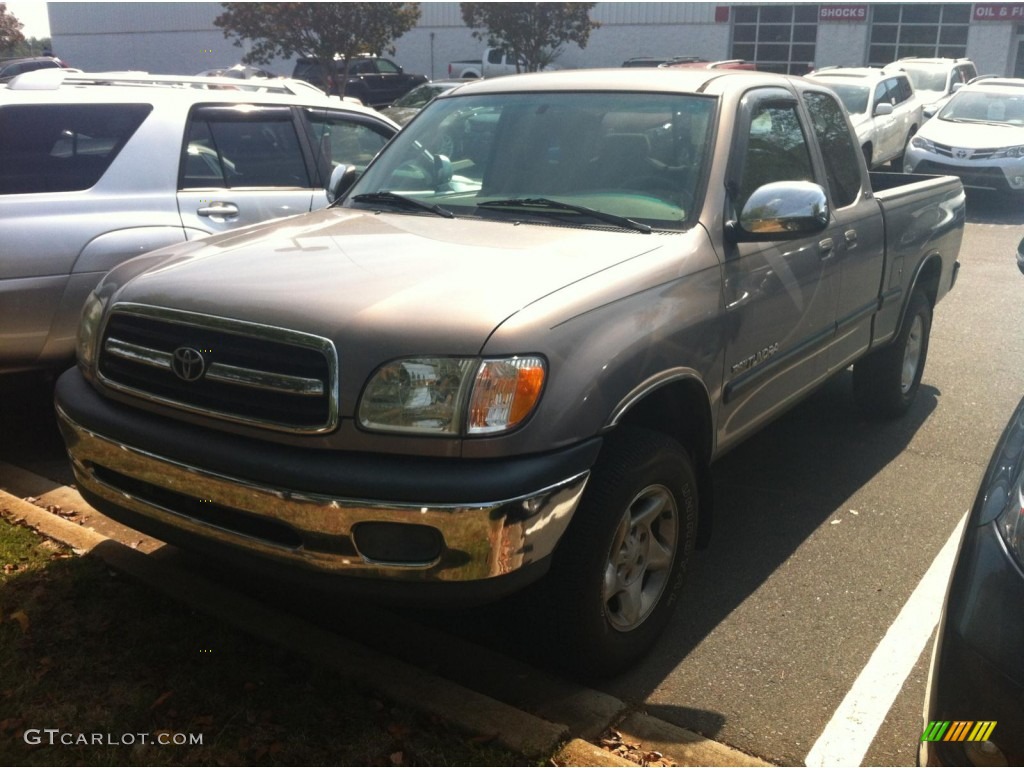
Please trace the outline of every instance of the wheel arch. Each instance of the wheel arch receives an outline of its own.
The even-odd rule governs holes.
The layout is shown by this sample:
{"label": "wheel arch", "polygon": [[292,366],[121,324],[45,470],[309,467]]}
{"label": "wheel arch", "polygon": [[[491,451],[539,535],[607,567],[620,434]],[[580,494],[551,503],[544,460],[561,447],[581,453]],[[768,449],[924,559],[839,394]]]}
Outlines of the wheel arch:
{"label": "wheel arch", "polygon": [[606,432],[620,426],[634,426],[664,434],[680,443],[691,457],[697,477],[699,494],[697,544],[700,549],[706,546],[711,534],[713,514],[713,483],[710,468],[715,433],[710,398],[707,388],[696,372],[689,369],[673,369],[648,379],[627,395],[614,410],[606,426]]}

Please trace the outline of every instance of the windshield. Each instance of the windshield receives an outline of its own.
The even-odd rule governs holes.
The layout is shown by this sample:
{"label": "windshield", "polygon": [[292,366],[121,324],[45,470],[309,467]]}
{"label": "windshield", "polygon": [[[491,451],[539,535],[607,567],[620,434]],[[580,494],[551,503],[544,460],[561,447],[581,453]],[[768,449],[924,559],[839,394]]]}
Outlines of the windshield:
{"label": "windshield", "polygon": [[[658,93],[556,92],[465,96],[435,100],[389,144],[351,190],[343,205],[375,209],[387,203],[389,210],[424,216],[424,203],[461,216],[469,216],[607,226],[614,216],[661,228],[683,226],[694,211],[710,141],[711,119],[717,101],[712,97]],[[512,205],[516,201],[529,201],[529,205]]]}
{"label": "windshield", "polygon": [[939,119],[956,122],[971,122],[994,123],[1016,126],[1024,126],[1024,96],[1013,96],[1005,94],[963,90],[957,93],[938,114]]}
{"label": "windshield", "polygon": [[844,106],[850,114],[863,114],[867,112],[870,93],[870,87],[858,85],[841,84],[825,80],[828,85],[839,97]]}
{"label": "windshield", "polygon": [[902,67],[910,79],[915,91],[923,91],[938,94],[944,93],[946,89],[947,73],[946,68],[933,69],[904,65]]}

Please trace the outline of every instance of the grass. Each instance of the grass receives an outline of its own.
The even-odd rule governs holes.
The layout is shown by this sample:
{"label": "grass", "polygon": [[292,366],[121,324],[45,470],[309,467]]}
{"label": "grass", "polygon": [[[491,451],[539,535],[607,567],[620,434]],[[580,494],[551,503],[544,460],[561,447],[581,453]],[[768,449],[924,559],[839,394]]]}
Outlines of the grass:
{"label": "grass", "polygon": [[[0,765],[523,765],[522,757],[466,736],[442,721],[426,718],[366,691],[357,690],[339,674],[281,649],[261,642],[111,570],[94,557],[79,557],[28,529],[0,519]],[[159,746],[157,740],[186,742]]]}

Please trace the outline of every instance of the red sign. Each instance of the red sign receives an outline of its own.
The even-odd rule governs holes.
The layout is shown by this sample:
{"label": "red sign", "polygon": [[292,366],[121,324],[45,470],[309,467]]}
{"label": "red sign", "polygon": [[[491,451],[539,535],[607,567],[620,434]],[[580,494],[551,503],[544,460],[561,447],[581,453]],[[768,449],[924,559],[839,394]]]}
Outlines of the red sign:
{"label": "red sign", "polygon": [[819,22],[866,22],[868,17],[868,4],[846,5],[823,4],[819,6]]}
{"label": "red sign", "polygon": [[1024,21],[1024,3],[976,3],[973,7],[972,20],[977,21]]}
{"label": "red sign", "polygon": [[730,6],[717,6],[715,9],[715,22],[718,23],[729,22],[729,16]]}

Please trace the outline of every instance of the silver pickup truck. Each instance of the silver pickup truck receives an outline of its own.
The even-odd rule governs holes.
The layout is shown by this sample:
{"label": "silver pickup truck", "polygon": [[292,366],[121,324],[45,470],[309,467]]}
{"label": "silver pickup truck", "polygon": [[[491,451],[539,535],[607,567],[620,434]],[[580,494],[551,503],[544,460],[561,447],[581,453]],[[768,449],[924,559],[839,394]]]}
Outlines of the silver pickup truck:
{"label": "silver pickup truck", "polygon": [[493,599],[534,582],[530,618],[576,669],[601,675],[623,667],[650,648],[677,601],[692,551],[707,540],[713,514],[711,463],[851,364],[856,401],[871,414],[891,418],[911,407],[925,364],[933,307],[955,283],[964,219],[964,192],[957,178],[869,175],[844,110],[832,91],[809,80],[757,72],[617,69],[514,76],[468,84],[436,98],[364,170],[337,168],[331,208],[163,249],[119,265],[96,289],[86,304],[78,342],[79,366],[63,374],[55,390],[59,418],[81,492],[96,507],[140,530],[235,563],[390,599],[450,603]]}

